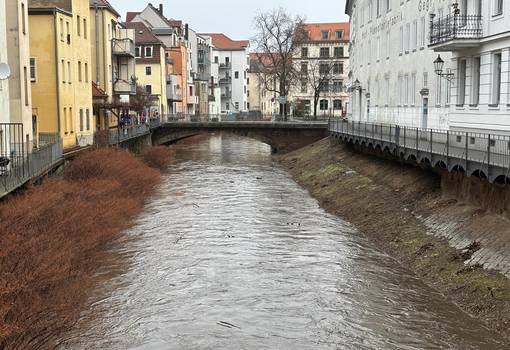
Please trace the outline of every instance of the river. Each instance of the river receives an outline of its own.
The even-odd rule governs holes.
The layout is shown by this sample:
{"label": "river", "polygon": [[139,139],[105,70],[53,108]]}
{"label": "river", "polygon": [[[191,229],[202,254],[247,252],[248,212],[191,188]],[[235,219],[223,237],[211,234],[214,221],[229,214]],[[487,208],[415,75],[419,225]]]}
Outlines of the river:
{"label": "river", "polygon": [[285,171],[273,163],[269,146],[250,139],[218,134],[190,139],[172,146],[175,150],[175,161],[165,174],[157,196],[151,199],[131,230],[112,246],[111,252],[104,257],[88,307],[75,327],[60,339],[58,349],[398,349],[502,349],[497,336],[416,278],[391,258],[380,252],[351,224],[325,212],[309,194],[295,183]]}

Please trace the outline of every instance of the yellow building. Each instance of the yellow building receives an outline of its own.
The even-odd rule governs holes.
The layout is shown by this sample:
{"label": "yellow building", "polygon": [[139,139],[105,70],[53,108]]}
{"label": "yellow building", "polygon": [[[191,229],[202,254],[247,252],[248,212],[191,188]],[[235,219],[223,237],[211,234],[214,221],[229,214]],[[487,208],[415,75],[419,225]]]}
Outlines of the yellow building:
{"label": "yellow building", "polygon": [[122,25],[120,15],[107,0],[96,0],[91,2],[90,9],[91,26],[90,34],[93,39],[91,43],[91,54],[92,80],[97,88],[96,95],[103,95],[94,104],[94,113],[97,123],[97,128],[102,130],[118,126],[118,118],[122,109],[129,109],[130,96],[136,93],[136,87],[134,83],[135,71],[135,48],[134,43],[135,35],[133,29],[125,29]]}
{"label": "yellow building", "polygon": [[135,30],[136,74],[137,84],[143,87],[146,93],[150,96],[152,103],[147,112],[151,118],[168,114],[167,106],[166,77],[166,68],[165,47],[162,43],[143,22],[128,22],[125,27]]}
{"label": "yellow building", "polygon": [[40,133],[57,133],[63,139],[64,149],[92,144],[96,125],[92,112],[91,63],[90,12],[89,0],[29,0],[29,24],[32,29],[30,33],[30,52],[33,69],[35,70],[35,79],[32,79],[32,97],[33,113],[37,116]]}

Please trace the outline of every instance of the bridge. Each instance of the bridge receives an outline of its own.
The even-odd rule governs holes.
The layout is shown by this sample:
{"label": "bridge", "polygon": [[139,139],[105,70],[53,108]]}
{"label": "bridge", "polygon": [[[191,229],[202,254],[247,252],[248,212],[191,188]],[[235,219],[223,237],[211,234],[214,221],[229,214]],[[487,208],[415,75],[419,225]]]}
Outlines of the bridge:
{"label": "bridge", "polygon": [[493,182],[510,184],[510,136],[500,135],[417,128],[394,125],[349,121],[329,121],[329,131],[331,136],[341,141],[397,159],[417,164],[423,167],[439,168],[452,172],[461,172],[468,176],[475,176]]}

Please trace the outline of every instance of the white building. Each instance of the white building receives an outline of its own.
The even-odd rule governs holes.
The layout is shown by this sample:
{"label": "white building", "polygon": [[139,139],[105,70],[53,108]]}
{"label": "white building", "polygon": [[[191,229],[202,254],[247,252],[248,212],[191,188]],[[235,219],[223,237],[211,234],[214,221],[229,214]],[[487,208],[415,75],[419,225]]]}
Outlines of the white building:
{"label": "white building", "polygon": [[[353,120],[398,124],[407,126],[445,129],[449,127],[449,110],[452,103],[450,93],[452,82],[434,72],[434,61],[438,54],[428,47],[430,13],[444,14],[450,11],[450,0],[347,0],[346,12],[350,17],[350,104],[348,108],[348,117]],[[451,65],[451,54],[445,53],[441,56],[446,63],[443,72],[449,73]]]}
{"label": "white building", "polygon": [[[9,86],[8,79],[4,80],[0,80],[0,123],[9,123]],[[8,64],[7,49],[6,26],[6,11],[5,4],[0,5],[0,63]],[[0,131],[0,145],[4,143],[2,139],[1,130]]]}
{"label": "white building", "polygon": [[430,48],[436,51],[444,58],[452,54],[453,79],[454,83],[452,89],[452,103],[450,107],[450,127],[454,130],[510,134],[510,5],[510,1],[504,0],[492,0],[488,1],[474,0],[456,0],[448,2],[457,4],[442,12],[437,9],[431,9],[431,24]]}
{"label": "white building", "polygon": [[249,41],[245,40],[237,41],[229,38],[223,34],[200,34],[204,39],[211,38],[213,50],[212,51],[212,70],[211,74],[215,84],[218,83],[221,89],[221,94],[220,98],[221,104],[221,113],[236,112],[248,112],[247,83],[247,75],[249,67],[249,57],[248,53],[249,45]]}
{"label": "white building", "polygon": [[296,113],[304,115],[314,115],[314,111],[319,116],[342,116],[345,104],[349,101],[349,96],[344,88],[347,78],[348,63],[349,23],[307,23],[302,27],[308,35],[308,39],[297,46],[293,59],[297,70],[301,72],[301,82],[291,91],[291,98],[294,104]]}

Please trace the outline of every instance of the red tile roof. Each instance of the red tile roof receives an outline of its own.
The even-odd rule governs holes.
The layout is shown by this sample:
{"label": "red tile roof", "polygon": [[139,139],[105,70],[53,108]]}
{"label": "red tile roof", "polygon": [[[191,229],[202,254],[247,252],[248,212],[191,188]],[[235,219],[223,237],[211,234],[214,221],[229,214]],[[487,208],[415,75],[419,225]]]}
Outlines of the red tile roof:
{"label": "red tile roof", "polygon": [[161,42],[151,31],[143,22],[126,22],[126,29],[135,29],[135,44],[161,44]]}
{"label": "red tile roof", "polygon": [[131,22],[136,16],[140,14],[140,12],[127,12],[126,18],[126,22]]}
{"label": "red tile roof", "polygon": [[94,82],[92,82],[92,96],[95,98],[104,98],[108,97],[104,90],[103,90]]}
{"label": "red tile roof", "polygon": [[219,33],[204,33],[202,35],[211,37],[213,46],[221,50],[243,50],[249,46],[249,40],[233,40],[223,34]]}
{"label": "red tile roof", "polygon": [[[303,29],[309,32],[311,41],[349,41],[349,23],[345,22],[339,22],[337,23],[308,23],[304,24]],[[322,31],[329,31],[329,38],[330,39],[326,40],[322,38]],[[336,32],[340,30],[342,31],[342,38],[336,38]]]}

